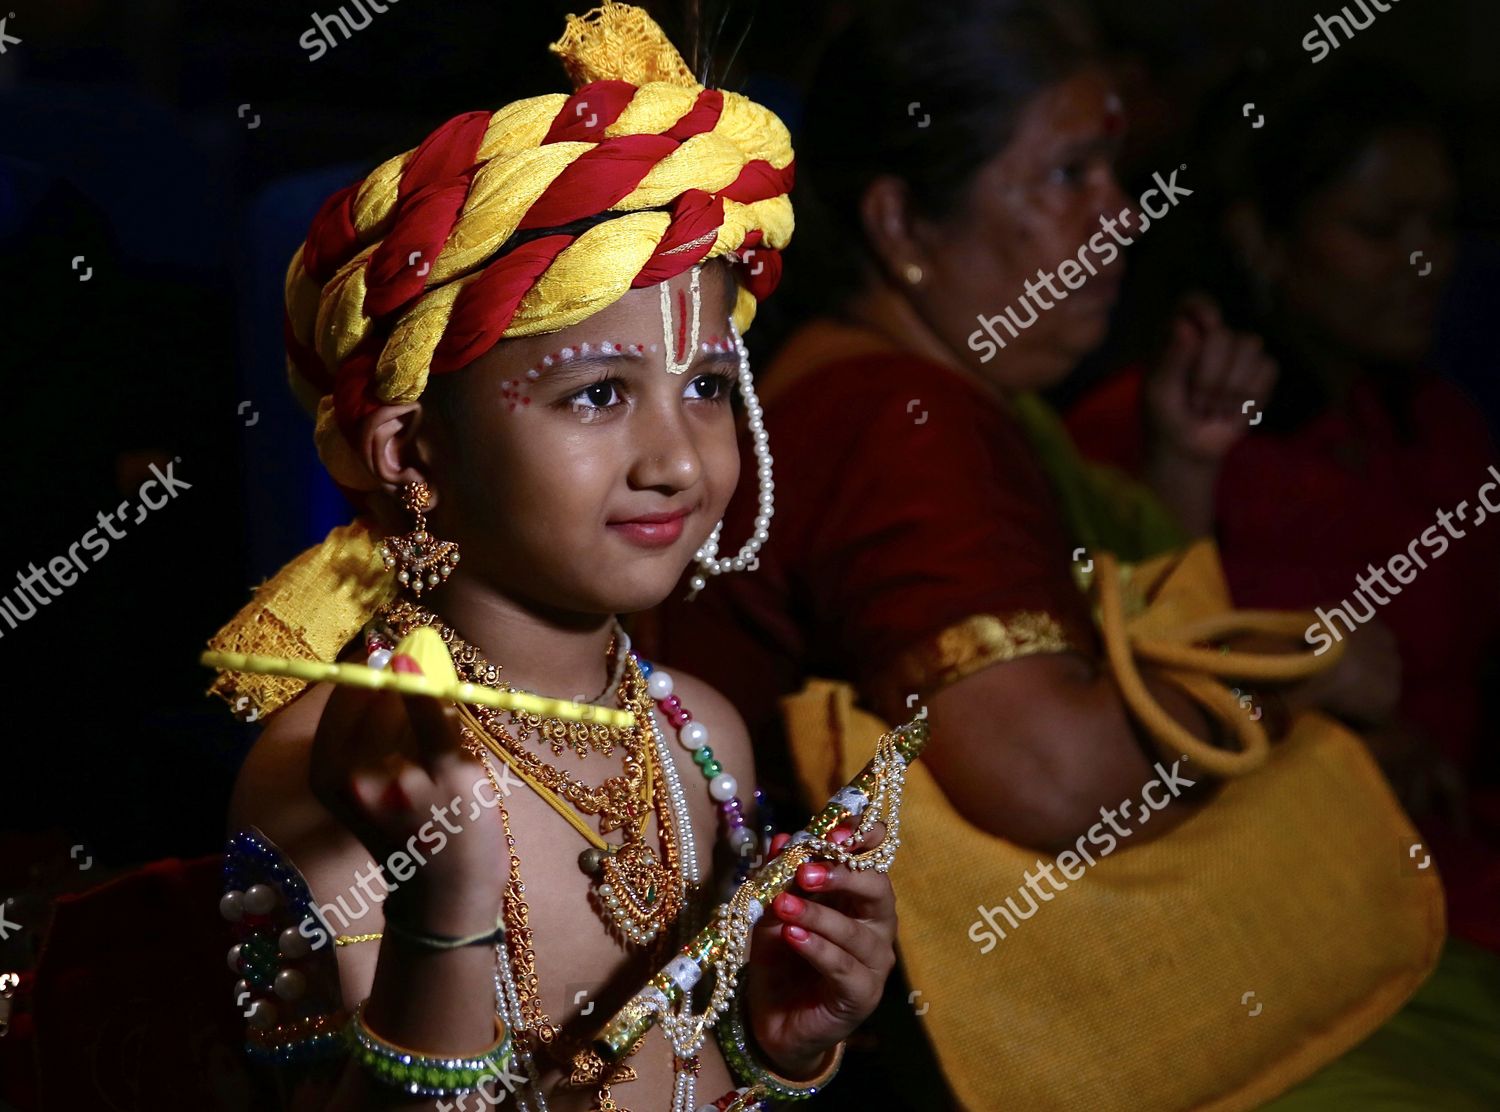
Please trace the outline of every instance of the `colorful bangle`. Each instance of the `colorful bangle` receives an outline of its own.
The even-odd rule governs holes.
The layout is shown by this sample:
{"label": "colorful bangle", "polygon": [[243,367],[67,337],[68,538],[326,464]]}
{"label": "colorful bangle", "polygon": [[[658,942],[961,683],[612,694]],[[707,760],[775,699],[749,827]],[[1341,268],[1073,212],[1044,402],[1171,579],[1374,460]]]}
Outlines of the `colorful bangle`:
{"label": "colorful bangle", "polygon": [[743,1084],[764,1089],[767,1094],[779,1100],[800,1100],[809,1098],[826,1088],[836,1075],[842,1062],[847,1042],[841,1041],[835,1046],[831,1062],[817,1077],[804,1081],[788,1079],[776,1073],[756,1059],[743,1016],[744,992],[738,992],[731,1006],[726,1009],[717,1026],[717,1031],[726,1061],[735,1075]]}
{"label": "colorful bangle", "polygon": [[512,1050],[510,1032],[500,1017],[496,1016],[496,1041],[489,1049],[477,1055],[452,1057],[422,1054],[386,1041],[371,1030],[363,1016],[364,1001],[358,1006],[346,1030],[355,1059],[378,1080],[414,1096],[435,1097],[458,1096],[476,1090],[483,1079],[500,1074],[508,1065]]}

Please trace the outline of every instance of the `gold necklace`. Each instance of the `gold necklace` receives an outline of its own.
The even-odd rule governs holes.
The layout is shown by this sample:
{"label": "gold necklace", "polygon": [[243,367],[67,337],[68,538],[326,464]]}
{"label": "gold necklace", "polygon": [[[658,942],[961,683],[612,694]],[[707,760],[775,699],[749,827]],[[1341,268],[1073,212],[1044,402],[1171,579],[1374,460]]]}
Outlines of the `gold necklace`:
{"label": "gold necklace", "polygon": [[[616,745],[623,742],[627,728],[598,723],[575,722],[524,711],[515,711],[510,716],[520,738],[547,742],[555,755],[561,755],[566,747],[571,747],[581,760],[592,751],[611,757]],[[406,599],[393,600],[382,612],[385,621],[403,635],[416,625],[431,625],[438,629],[461,674],[466,666],[481,667],[481,673],[470,680],[504,691],[517,690],[500,676],[503,667],[487,663],[476,647],[462,639],[434,613]],[[617,636],[612,636],[608,656],[614,658],[617,647]]]}
{"label": "gold necklace", "polygon": [[[613,1097],[610,1087],[638,1079],[638,1072],[626,1061],[607,1063],[588,1042],[567,1046],[542,1008],[530,919],[530,910],[524,896],[525,887],[502,790],[479,741],[471,735],[464,738],[464,747],[480,761],[494,793],[506,841],[508,858],[507,880],[502,903],[502,915],[506,930],[505,952],[516,995],[522,1030],[514,1033],[515,1040],[530,1052],[543,1048],[555,1063],[569,1068],[569,1086],[596,1089],[593,1112],[628,1112]],[[664,955],[660,945],[650,964],[656,965]],[[629,1054],[633,1055],[640,1048],[640,1043]]]}
{"label": "gold necklace", "polygon": [[[580,866],[593,878],[593,892],[601,918],[628,940],[643,946],[659,936],[682,910],[681,873],[675,825],[664,775],[652,760],[647,732],[652,703],[637,661],[627,655],[619,695],[620,705],[634,711],[636,726],[621,729],[624,772],[595,787],[542,760],[520,745],[505,727],[504,712],[494,708],[460,705],[459,712],[477,740],[506,762],[545,800],[593,844],[580,855]],[[445,644],[463,646],[454,656],[456,670],[466,681],[478,683],[500,671],[431,612],[407,602],[403,612],[388,608],[387,619],[402,637],[418,622],[437,629]],[[598,815],[600,837],[596,839],[563,803],[563,799],[587,815]],[[661,856],[644,841],[645,826],[654,811],[662,850]],[[614,846],[601,836],[622,829],[622,843]]]}

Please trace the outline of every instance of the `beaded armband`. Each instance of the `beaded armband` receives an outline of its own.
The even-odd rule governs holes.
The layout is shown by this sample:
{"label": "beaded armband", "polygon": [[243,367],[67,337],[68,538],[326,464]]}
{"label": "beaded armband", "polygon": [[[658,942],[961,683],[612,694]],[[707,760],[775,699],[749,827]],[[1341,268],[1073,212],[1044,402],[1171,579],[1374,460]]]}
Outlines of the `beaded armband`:
{"label": "beaded armband", "polygon": [[496,1036],[492,1045],[484,1051],[471,1056],[447,1056],[426,1054],[391,1043],[371,1030],[364,1018],[364,1002],[349,1022],[348,1033],[355,1058],[374,1078],[413,1096],[440,1097],[460,1096],[475,1091],[484,1080],[501,1076],[511,1060],[512,1044],[509,1030],[497,1015],[495,1022]]}
{"label": "beaded armband", "polygon": [[233,988],[232,1001],[247,1022],[246,1055],[253,1061],[287,1064],[323,1061],[348,1053],[343,1034],[348,1014],[317,991],[319,987],[335,992],[326,968],[320,969],[314,950],[330,941],[316,914],[305,879],[287,857],[256,828],[236,833],[227,844],[224,867],[224,894],[220,902],[220,914],[231,923],[237,941],[228,954],[228,966],[240,979]]}
{"label": "beaded armband", "polygon": [[831,1062],[818,1077],[805,1081],[796,1081],[782,1077],[757,1060],[743,1017],[743,992],[737,992],[732,1004],[721,1016],[716,1029],[725,1059],[735,1077],[754,1092],[761,1092],[777,1100],[790,1101],[807,1099],[822,1091],[835,1077],[841,1065],[846,1043],[838,1043]]}

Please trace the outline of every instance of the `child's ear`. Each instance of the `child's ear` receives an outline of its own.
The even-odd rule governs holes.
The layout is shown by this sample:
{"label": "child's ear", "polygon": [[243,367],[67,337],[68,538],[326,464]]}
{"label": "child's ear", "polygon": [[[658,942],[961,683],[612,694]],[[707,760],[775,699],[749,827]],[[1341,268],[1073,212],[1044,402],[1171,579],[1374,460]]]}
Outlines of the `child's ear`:
{"label": "child's ear", "polygon": [[[421,426],[422,406],[418,403],[380,406],[360,421],[357,445],[362,462],[388,493],[396,492],[409,482],[427,482],[432,485],[426,450],[418,431]],[[431,505],[436,506],[439,496],[434,488]]]}

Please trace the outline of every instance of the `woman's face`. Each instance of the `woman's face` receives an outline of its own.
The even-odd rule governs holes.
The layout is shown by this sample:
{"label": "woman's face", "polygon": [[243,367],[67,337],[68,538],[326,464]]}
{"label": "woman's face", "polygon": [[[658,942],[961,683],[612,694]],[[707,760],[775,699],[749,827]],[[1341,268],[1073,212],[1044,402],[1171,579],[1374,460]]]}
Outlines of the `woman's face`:
{"label": "woman's face", "polygon": [[1418,129],[1386,132],[1370,144],[1343,179],[1308,200],[1290,233],[1275,243],[1275,284],[1283,310],[1325,342],[1362,360],[1416,362],[1425,356],[1430,346],[1440,294],[1451,271],[1454,250],[1452,228],[1456,185],[1448,156],[1438,138]]}
{"label": "woman's face", "polygon": [[[596,614],[628,613],[651,607],[667,596],[726,508],[738,478],[739,456],[730,397],[739,373],[729,325],[735,284],[726,263],[702,267],[699,341],[693,345],[690,271],[669,281],[671,317],[665,330],[660,286],[636,289],[582,323],[547,335],[503,341],[471,365],[428,384],[427,393],[444,390],[437,427],[429,430],[431,484],[438,498],[429,518],[434,535],[460,543],[463,574],[482,576],[500,592],[549,611]],[[665,345],[691,363],[682,374],[667,373]],[[669,514],[672,521],[640,521]]]}
{"label": "woman's face", "polygon": [[[914,292],[928,320],[935,322],[948,348],[963,355],[980,372],[1011,388],[1036,388],[1058,382],[1103,339],[1120,284],[1122,243],[1140,228],[1133,214],[1117,225],[1118,240],[1107,231],[1100,218],[1118,222],[1127,202],[1115,178],[1114,163],[1124,128],[1121,102],[1105,71],[1091,67],[1041,93],[1022,111],[1013,141],[978,171],[962,210],[927,233],[935,239],[927,251],[937,273]],[[1014,313],[1010,326],[993,319],[1008,310]],[[979,315],[992,320],[992,331],[980,330]]]}

